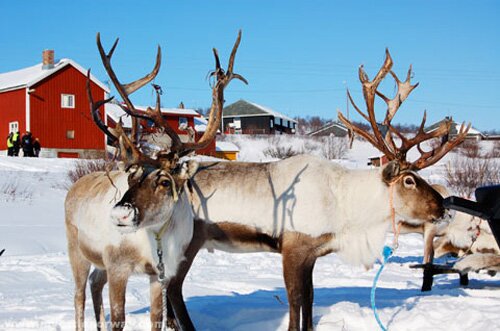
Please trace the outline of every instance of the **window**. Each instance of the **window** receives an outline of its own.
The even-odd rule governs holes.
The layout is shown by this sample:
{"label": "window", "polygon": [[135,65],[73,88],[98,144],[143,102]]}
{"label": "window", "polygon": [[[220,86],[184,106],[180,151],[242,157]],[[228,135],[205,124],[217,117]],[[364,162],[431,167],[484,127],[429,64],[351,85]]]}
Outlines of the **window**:
{"label": "window", "polygon": [[275,117],[274,120],[274,124],[277,125],[281,125],[281,119],[277,117]]}
{"label": "window", "polygon": [[64,108],[75,108],[75,96],[71,94],[61,94],[61,107]]}
{"label": "window", "polygon": [[188,119],[185,117],[179,117],[179,129],[183,130],[187,129],[188,125]]}
{"label": "window", "polygon": [[236,116],[233,120],[233,122],[236,130],[237,129],[241,129],[241,118],[237,117]]}
{"label": "window", "polygon": [[19,124],[16,120],[16,122],[10,122],[9,125],[9,133],[11,132],[15,132],[14,133],[19,131]]}
{"label": "window", "polygon": [[73,130],[68,130],[66,133],[67,140],[68,139],[74,139],[75,135],[75,131]]}
{"label": "window", "polygon": [[274,126],[274,122],[271,118],[270,123],[270,128],[273,128]]}

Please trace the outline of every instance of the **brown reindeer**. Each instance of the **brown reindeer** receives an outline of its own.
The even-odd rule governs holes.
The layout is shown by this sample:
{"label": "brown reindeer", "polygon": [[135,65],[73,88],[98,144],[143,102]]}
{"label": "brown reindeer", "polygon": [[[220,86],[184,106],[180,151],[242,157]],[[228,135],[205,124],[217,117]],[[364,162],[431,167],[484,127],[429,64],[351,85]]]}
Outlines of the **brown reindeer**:
{"label": "brown reindeer", "polygon": [[[215,79],[212,91],[212,102],[207,129],[198,142],[182,143],[179,137],[167,124],[161,113],[159,92],[155,109],[148,108],[145,112],[137,111],[129,98],[130,94],[152,81],[160,70],[161,52],[159,47],[155,66],[152,72],[143,78],[128,84],[120,83],[111,66],[111,57],[117,45],[117,39],[109,53],[105,53],[97,34],[97,44],[104,65],[113,84],[125,102],[123,109],[134,117],[132,138],[126,136],[120,122],[114,130],[106,126],[100,118],[99,108],[112,99],[93,102],[88,79],[87,89],[94,121],[120,150],[126,171],[98,172],[83,177],[72,186],[67,195],[65,203],[66,225],[69,256],[75,282],[75,318],[77,330],[84,330],[85,289],[91,266],[96,267],[90,277],[91,290],[98,329],[106,329],[102,299],[102,288],[109,281],[111,313],[111,329],[122,330],[125,324],[125,296],[127,281],[132,273],[144,273],[149,275],[151,286],[151,328],[158,331],[162,325],[162,293],[158,275],[166,286],[175,275],[193,235],[193,211],[186,188],[187,181],[196,171],[198,165],[195,161],[180,162],[179,158],[195,150],[204,148],[214,139],[220,123],[224,99],[224,89],[234,77],[246,82],[242,77],[232,72],[236,52],[241,36],[241,32],[233,48],[227,72],[221,68],[217,52],[214,48],[216,68],[212,75]],[[160,152],[155,158],[145,155],[138,146],[138,118],[151,119],[172,141],[170,150]],[[174,296],[172,303],[174,311],[179,314],[179,326],[184,329],[193,329],[189,319],[182,316],[185,309]],[[161,257],[164,263],[159,263]]]}

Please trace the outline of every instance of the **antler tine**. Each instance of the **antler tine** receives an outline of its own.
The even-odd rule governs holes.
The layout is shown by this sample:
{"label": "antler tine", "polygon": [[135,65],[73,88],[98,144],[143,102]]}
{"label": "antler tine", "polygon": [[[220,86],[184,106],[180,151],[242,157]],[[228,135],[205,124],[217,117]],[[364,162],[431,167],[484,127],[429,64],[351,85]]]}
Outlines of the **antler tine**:
{"label": "antler tine", "polygon": [[88,69],[87,74],[86,88],[87,92],[88,99],[89,101],[91,114],[94,121],[100,130],[104,132],[112,141],[114,143],[119,139],[112,133],[107,125],[103,123],[100,117],[99,108],[112,100],[115,97],[111,97],[107,99],[94,102],[91,89],[90,82],[90,69]]}
{"label": "antler tine", "polygon": [[[465,122],[463,122],[458,133],[456,137],[441,144],[441,146],[428,152],[424,152],[419,149],[421,154],[420,158],[415,161],[411,163],[411,169],[415,170],[419,170],[427,167],[434,164],[442,158],[452,149],[457,146],[464,141],[472,124],[470,122],[465,128]],[[453,120],[450,118],[449,120],[442,123],[438,129],[433,132],[438,131],[448,133]],[[432,138],[437,138],[443,136],[443,134],[437,134]]]}
{"label": "antler tine", "polygon": [[385,152],[379,145],[373,136],[372,136],[366,131],[350,122],[339,110],[338,112],[338,119],[347,127],[353,132],[358,134],[364,138],[383,153]]}
{"label": "antler tine", "polygon": [[107,55],[105,52],[100,39],[100,33],[97,33],[96,42],[104,66],[113,84],[125,103],[127,107],[121,107],[125,112],[131,116],[135,116],[146,119],[149,119],[138,112],[130,100],[129,95],[150,82],[155,78],[159,71],[161,63],[161,49],[159,45],[158,47],[155,66],[151,72],[143,77],[135,81],[128,84],[121,84],[111,66],[111,58],[119,40],[118,37]]}
{"label": "antler tine", "polygon": [[403,82],[401,82],[395,73],[391,69],[390,73],[395,80],[397,84],[397,91],[395,97],[392,99],[387,98],[387,97],[378,91],[376,92],[378,96],[382,98],[386,102],[387,106],[386,118],[384,120],[384,124],[390,123],[393,118],[401,105],[407,98],[410,93],[420,84],[418,83],[412,86],[410,81],[411,77],[412,66],[410,65],[407,76],[406,80]]}
{"label": "antler tine", "polygon": [[147,117],[154,121],[156,125],[160,128],[172,139],[172,143],[171,150],[172,151],[176,152],[182,149],[182,143],[177,133],[169,126],[167,122],[164,118],[161,112],[161,96],[159,88],[155,88],[156,96],[156,104],[154,110],[149,107],[147,107],[146,111]]}
{"label": "antler tine", "polygon": [[222,114],[222,110],[224,102],[224,90],[229,84],[231,80],[236,79],[240,80],[246,84],[249,84],[245,78],[238,74],[233,73],[234,63],[236,54],[241,38],[241,29],[239,32],[231,53],[228,65],[228,69],[225,73],[221,67],[217,49],[213,48],[213,52],[215,60],[215,70],[209,75],[215,77],[216,81],[213,86],[212,91],[212,102],[207,127],[201,138],[195,143],[190,142],[186,143],[183,143],[183,150],[180,156],[185,155],[194,150],[205,148],[214,139],[221,122]]}
{"label": "antler tine", "polygon": [[358,134],[363,137],[384,154],[392,161],[395,157],[395,153],[390,149],[394,149],[394,143],[389,141],[389,147],[381,133],[376,120],[374,106],[377,89],[380,83],[390,71],[393,65],[393,61],[387,48],[383,65],[375,76],[371,82],[362,65],[360,66],[358,72],[359,79],[362,84],[362,88],[368,114],[363,113],[354,102],[349,92],[347,92],[349,100],[356,110],[363,118],[369,122],[373,131],[373,135],[356,126],[346,118],[339,112],[338,115],[339,120],[345,124],[351,131]]}
{"label": "antler tine", "polygon": [[367,121],[369,122],[370,121],[367,115],[363,113],[355,103],[352,98],[349,90],[347,90],[347,95],[350,101],[350,102],[358,113]]}

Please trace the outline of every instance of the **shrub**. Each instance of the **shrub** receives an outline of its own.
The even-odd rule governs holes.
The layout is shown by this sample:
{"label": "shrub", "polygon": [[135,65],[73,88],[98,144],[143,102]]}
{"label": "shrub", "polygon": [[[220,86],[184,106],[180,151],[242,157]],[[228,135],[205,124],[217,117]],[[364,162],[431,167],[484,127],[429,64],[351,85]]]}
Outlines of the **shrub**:
{"label": "shrub", "polygon": [[328,137],[323,137],[319,140],[322,144],[322,154],[325,158],[330,160],[335,159],[339,159],[343,158],[347,154],[349,147],[348,142],[348,138],[343,138],[331,136],[326,136]]}
{"label": "shrub", "polygon": [[302,153],[304,152],[295,150],[293,146],[280,146],[274,145],[265,149],[263,152],[265,156],[275,158],[281,159],[285,159]]}
{"label": "shrub", "polygon": [[75,183],[77,180],[86,175],[94,172],[110,170],[116,168],[116,164],[113,162],[106,161],[102,159],[94,159],[90,160],[79,160],[75,162],[74,168],[69,170],[67,174],[68,179],[71,183]]}
{"label": "shrub", "polygon": [[457,156],[446,164],[446,179],[448,186],[454,190],[457,194],[470,199],[476,188],[482,186],[492,184],[498,184],[500,181],[500,165],[494,158],[474,158]]}
{"label": "shrub", "polygon": [[469,158],[477,158],[481,157],[481,151],[479,142],[475,140],[469,140],[471,139],[467,140],[464,140],[457,148],[461,154]]}
{"label": "shrub", "polygon": [[11,201],[11,202],[20,200],[25,201],[31,201],[33,194],[28,188],[21,188],[16,180],[10,182],[4,183],[0,190],[0,194],[3,196],[3,200],[8,202]]}

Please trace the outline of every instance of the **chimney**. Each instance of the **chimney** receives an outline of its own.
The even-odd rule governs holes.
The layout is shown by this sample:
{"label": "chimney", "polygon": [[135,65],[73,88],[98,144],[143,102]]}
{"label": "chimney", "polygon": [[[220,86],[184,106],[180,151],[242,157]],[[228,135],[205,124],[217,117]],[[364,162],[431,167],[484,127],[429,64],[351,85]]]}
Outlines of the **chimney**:
{"label": "chimney", "polygon": [[45,70],[46,70],[54,68],[54,50],[44,50],[42,53],[42,69]]}

